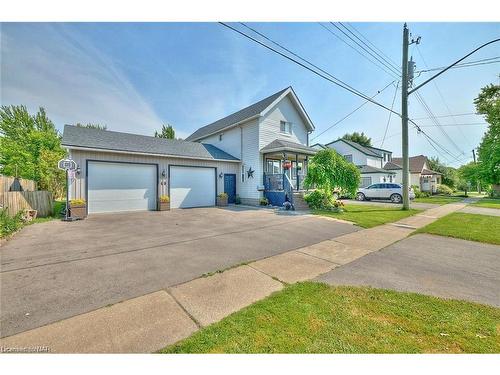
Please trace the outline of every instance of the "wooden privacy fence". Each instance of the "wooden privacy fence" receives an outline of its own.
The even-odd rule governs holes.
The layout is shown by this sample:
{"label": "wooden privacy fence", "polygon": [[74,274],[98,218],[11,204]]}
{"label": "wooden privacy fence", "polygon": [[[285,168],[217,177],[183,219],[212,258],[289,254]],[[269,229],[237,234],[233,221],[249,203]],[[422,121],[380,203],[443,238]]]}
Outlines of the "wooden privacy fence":
{"label": "wooden privacy fence", "polygon": [[38,217],[44,217],[52,215],[53,211],[53,205],[52,194],[47,191],[12,191],[8,192],[0,192],[0,206],[3,208],[7,208],[9,215],[12,216],[25,209],[33,209],[38,211],[37,214]]}
{"label": "wooden privacy fence", "polygon": [[0,175],[0,193],[12,191],[36,191],[36,185],[35,181],[31,180]]}

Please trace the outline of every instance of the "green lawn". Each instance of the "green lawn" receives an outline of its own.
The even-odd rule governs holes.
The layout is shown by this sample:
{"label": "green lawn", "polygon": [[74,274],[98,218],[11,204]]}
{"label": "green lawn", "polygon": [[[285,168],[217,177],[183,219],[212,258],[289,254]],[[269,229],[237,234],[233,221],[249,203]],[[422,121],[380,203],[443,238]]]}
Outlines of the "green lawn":
{"label": "green lawn", "polygon": [[348,287],[331,287],[325,284],[305,282],[287,286],[281,291],[197,332],[190,337],[161,351],[165,353],[500,353],[500,342],[498,328],[500,324],[500,309],[468,302],[442,299],[413,293],[404,293],[379,289]]}
{"label": "green lawn", "polygon": [[412,210],[404,211],[398,207],[388,207],[372,205],[358,204],[353,204],[345,203],[344,212],[340,213],[324,210],[314,210],[313,213],[317,215],[327,216],[353,222],[361,227],[368,228],[390,222],[393,222],[415,214],[422,210],[410,209]]}
{"label": "green lawn", "polygon": [[484,198],[470,205],[481,207],[492,208],[500,209],[500,198]]}
{"label": "green lawn", "polygon": [[422,228],[413,233],[427,233],[458,238],[468,240],[496,244],[500,244],[500,217],[496,216],[480,215],[456,212],[443,217],[432,223]]}
{"label": "green lawn", "polygon": [[429,203],[442,205],[450,203],[459,202],[465,199],[464,197],[453,196],[435,195],[433,196],[421,198],[416,198],[412,201],[422,203]]}

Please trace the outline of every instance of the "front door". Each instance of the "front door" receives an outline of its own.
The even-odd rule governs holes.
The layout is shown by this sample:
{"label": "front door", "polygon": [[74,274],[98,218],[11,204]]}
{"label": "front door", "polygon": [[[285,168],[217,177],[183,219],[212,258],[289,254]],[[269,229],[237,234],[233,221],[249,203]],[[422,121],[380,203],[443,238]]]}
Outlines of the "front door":
{"label": "front door", "polygon": [[236,175],[234,174],[224,174],[224,191],[228,196],[228,203],[235,203],[236,191]]}

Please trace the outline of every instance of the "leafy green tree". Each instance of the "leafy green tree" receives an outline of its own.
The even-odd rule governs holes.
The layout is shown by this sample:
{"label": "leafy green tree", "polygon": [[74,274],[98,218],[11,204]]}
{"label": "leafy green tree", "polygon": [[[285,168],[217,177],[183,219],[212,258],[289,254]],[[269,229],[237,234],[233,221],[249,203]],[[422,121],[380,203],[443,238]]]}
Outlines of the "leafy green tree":
{"label": "leafy green tree", "polygon": [[360,144],[364,146],[371,146],[371,138],[370,138],[363,133],[365,132],[357,133],[359,132],[354,132],[351,134],[347,133],[342,136],[342,139],[344,139],[352,141]]}
{"label": "leafy green tree", "polygon": [[432,157],[428,159],[429,168],[437,172],[442,173],[442,183],[452,188],[457,188],[459,178],[457,170],[455,168],[446,166],[436,157]]}
{"label": "leafy green tree", "polygon": [[65,156],[66,152],[61,146],[61,137],[54,125],[47,116],[43,107],[34,115],[29,114],[25,106],[2,106],[0,110],[0,173],[11,176],[20,177],[33,180],[37,183],[39,189],[51,191],[56,198],[63,195],[65,180],[64,172],[57,168],[57,161]]}
{"label": "leafy green tree", "polygon": [[155,132],[154,136],[160,138],[171,139],[175,139],[175,131],[172,126],[167,124],[168,125],[162,125],[162,128],[160,132],[155,131]]}
{"label": "leafy green tree", "polygon": [[342,193],[355,194],[360,182],[360,173],[357,167],[353,164],[347,161],[333,149],[326,149],[318,152],[313,156],[308,165],[307,175],[304,181],[306,188],[315,187],[323,191],[327,196],[332,194],[334,190],[339,189]]}
{"label": "leafy green tree", "polygon": [[489,125],[487,130],[483,137],[478,149],[478,154],[479,172],[481,180],[489,184],[500,184],[500,85],[495,85],[491,84],[483,88],[474,102],[478,113],[485,115],[485,120]]}
{"label": "leafy green tree", "polygon": [[85,124],[77,123],[76,126],[81,127],[83,127],[93,129],[103,130],[107,130],[107,126],[106,125],[102,125],[93,123],[89,123]]}
{"label": "leafy green tree", "polygon": [[463,165],[458,169],[458,173],[460,181],[460,185],[463,185],[464,183],[469,184],[473,187],[477,187],[479,182],[481,185],[480,167],[478,163],[470,162],[470,163]]}

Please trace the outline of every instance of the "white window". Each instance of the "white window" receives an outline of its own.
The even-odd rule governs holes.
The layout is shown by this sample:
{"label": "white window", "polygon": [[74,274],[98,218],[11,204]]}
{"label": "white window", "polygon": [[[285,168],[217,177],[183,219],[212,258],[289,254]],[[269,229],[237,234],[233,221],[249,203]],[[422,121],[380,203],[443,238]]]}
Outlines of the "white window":
{"label": "white window", "polygon": [[292,123],[284,121],[280,121],[280,129],[281,133],[290,134],[292,134]]}
{"label": "white window", "polygon": [[352,163],[353,158],[352,155],[353,154],[349,154],[347,155],[343,155],[344,157],[347,161]]}

